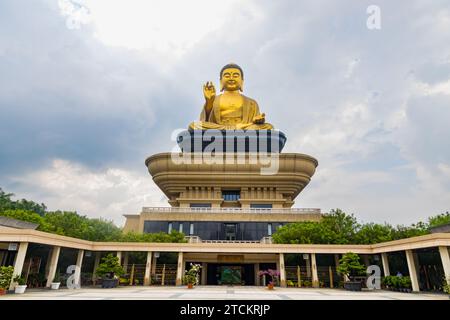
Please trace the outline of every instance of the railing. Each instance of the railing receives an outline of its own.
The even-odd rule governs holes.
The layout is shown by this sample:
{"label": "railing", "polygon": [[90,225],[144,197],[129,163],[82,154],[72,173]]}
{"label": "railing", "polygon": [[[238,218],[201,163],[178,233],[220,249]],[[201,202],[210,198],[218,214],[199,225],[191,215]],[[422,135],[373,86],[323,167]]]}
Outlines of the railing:
{"label": "railing", "polygon": [[264,237],[260,240],[259,241],[255,240],[203,240],[198,236],[186,236],[185,238],[188,242],[189,243],[255,243],[272,244],[272,237]]}
{"label": "railing", "polygon": [[142,207],[142,213],[203,213],[214,214],[216,213],[221,214],[225,213],[248,214],[311,214],[320,214],[321,210],[318,208],[221,208],[201,208],[168,207]]}
{"label": "railing", "polygon": [[260,241],[244,240],[202,240],[202,243],[260,243]]}

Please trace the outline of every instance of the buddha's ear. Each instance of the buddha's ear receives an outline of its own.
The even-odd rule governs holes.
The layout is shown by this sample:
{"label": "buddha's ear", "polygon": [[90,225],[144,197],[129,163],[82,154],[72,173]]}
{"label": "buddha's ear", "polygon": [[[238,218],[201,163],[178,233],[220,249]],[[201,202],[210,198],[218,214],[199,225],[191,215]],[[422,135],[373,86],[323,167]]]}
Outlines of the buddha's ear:
{"label": "buddha's ear", "polygon": [[242,80],[241,85],[239,90],[242,92],[243,92],[244,80]]}

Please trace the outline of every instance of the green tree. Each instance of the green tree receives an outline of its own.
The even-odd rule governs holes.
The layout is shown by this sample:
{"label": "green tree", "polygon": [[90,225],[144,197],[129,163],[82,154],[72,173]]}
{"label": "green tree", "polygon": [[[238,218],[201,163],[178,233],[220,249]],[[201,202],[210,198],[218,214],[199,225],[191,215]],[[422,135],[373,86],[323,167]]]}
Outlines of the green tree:
{"label": "green tree", "polygon": [[328,243],[347,244],[352,242],[359,226],[357,220],[353,214],[348,215],[340,209],[334,209],[336,210],[331,210],[329,214],[325,216],[321,222],[324,226],[324,230],[329,234],[331,238]]}
{"label": "green tree", "polygon": [[360,229],[356,232],[354,239],[354,243],[361,244],[371,244],[389,241],[393,239],[393,229],[391,225],[385,224],[368,223],[363,225],[362,225]]}
{"label": "green tree", "polygon": [[179,232],[173,229],[170,234],[164,232],[154,233],[140,233],[130,232],[126,233],[121,236],[120,241],[125,242],[155,242],[164,243],[162,242],[169,243],[181,243],[186,242],[184,234]]}
{"label": "green tree", "polygon": [[444,213],[434,216],[428,218],[428,221],[429,227],[436,227],[441,225],[450,224],[450,213],[447,211],[448,212]]}
{"label": "green tree", "polygon": [[5,193],[0,187],[0,212],[8,210],[15,210],[15,209],[35,212],[36,213],[42,216],[46,213],[46,207],[43,203],[39,204],[33,201],[23,199],[15,201],[10,198],[15,195],[11,193]]}
{"label": "green tree", "polygon": [[0,212],[0,216],[3,216],[18,220],[30,222],[35,223],[39,225],[37,229],[37,230],[47,232],[55,232],[55,231],[54,227],[45,220],[45,218],[34,212],[24,210],[20,209],[11,209]]}
{"label": "green tree", "polygon": [[115,276],[120,276],[124,274],[124,270],[120,264],[119,259],[118,257],[113,255],[114,254],[108,254],[106,257],[102,258],[102,263],[99,264],[95,272],[97,276],[102,277],[106,277],[111,279]]}
{"label": "green tree", "polygon": [[350,280],[359,275],[363,275],[366,274],[366,268],[362,263],[361,265],[360,260],[358,254],[351,252],[347,252],[347,253],[343,255],[341,259],[339,261],[339,265],[336,269],[339,274],[346,275]]}

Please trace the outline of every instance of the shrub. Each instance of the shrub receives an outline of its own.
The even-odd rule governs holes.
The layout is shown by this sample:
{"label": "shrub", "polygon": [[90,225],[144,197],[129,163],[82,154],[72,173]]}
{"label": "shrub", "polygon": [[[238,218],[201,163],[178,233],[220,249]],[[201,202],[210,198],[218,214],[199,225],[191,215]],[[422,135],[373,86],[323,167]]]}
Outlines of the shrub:
{"label": "shrub", "polygon": [[443,280],[443,284],[442,288],[444,293],[450,294],[450,278],[446,279],[445,280],[445,276]]}
{"label": "shrub", "polygon": [[14,267],[12,266],[5,267],[7,266],[1,266],[0,269],[0,289],[5,289],[9,288],[13,274],[14,271]]}
{"label": "shrub", "polygon": [[125,273],[119,262],[119,258],[118,257],[111,254],[109,254],[101,260],[104,261],[98,265],[96,272],[96,275],[100,277],[105,277],[111,279],[118,277]]}
{"label": "shrub", "polygon": [[14,277],[13,282],[16,282],[18,285],[23,286],[21,285],[26,285],[26,281],[25,277],[21,276],[22,275],[18,275]]}
{"label": "shrub", "polygon": [[361,275],[365,275],[366,273],[366,267],[359,262],[359,255],[351,252],[349,252],[345,254],[342,257],[339,262],[339,266],[337,268],[337,272],[340,274],[345,275],[351,280],[356,276]]}
{"label": "shrub", "polygon": [[194,285],[198,283],[199,279],[199,275],[201,267],[202,266],[198,264],[194,264],[190,263],[191,267],[190,270],[185,271],[185,275],[183,277],[183,283],[186,284],[190,284]]}

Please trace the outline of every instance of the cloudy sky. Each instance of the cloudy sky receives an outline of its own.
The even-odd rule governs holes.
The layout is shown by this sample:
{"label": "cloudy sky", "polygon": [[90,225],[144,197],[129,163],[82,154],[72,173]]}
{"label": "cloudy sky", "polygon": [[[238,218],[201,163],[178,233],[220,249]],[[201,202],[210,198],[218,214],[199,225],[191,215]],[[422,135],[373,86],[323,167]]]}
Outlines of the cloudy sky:
{"label": "cloudy sky", "polygon": [[[144,164],[145,158],[153,153],[173,150],[171,133],[197,118],[203,102],[201,85],[208,79],[218,84],[218,71],[227,62],[236,62],[243,67],[245,75],[245,94],[256,99],[268,120],[289,137],[285,151],[311,154],[319,160],[319,166],[310,184],[297,199],[295,207],[319,207],[325,212],[337,207],[354,214],[361,220],[407,224],[450,209],[450,4],[449,0],[417,1],[345,1],[249,0],[243,1],[169,0],[163,1],[133,0],[1,0],[0,5],[0,187],[20,197],[46,203],[50,209],[76,210],[81,214],[112,219],[121,226],[125,221],[121,214],[138,213],[142,206],[168,206],[167,201],[153,182]],[[380,29],[367,28],[368,5],[377,5],[380,10]]]}

